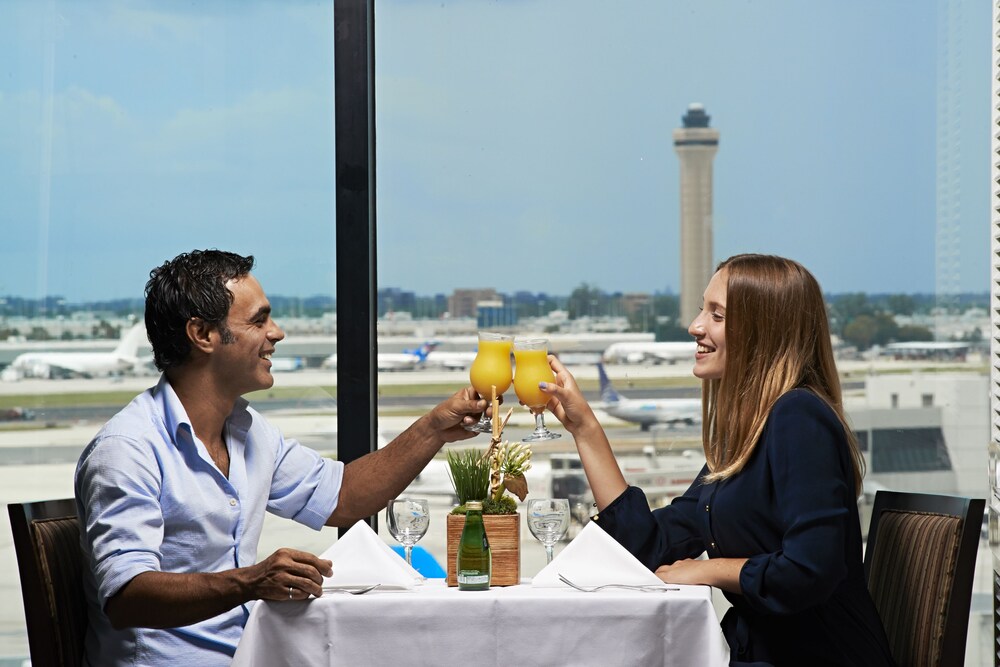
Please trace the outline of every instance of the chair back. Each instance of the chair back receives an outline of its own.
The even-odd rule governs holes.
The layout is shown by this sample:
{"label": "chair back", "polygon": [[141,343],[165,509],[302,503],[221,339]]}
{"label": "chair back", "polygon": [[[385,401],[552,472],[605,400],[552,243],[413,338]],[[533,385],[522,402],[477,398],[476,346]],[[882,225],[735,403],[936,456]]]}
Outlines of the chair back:
{"label": "chair back", "polygon": [[883,623],[893,657],[900,667],[918,666],[963,665],[974,574],[985,500],[950,496],[886,491],[879,490],[875,496],[864,561],[865,574],[868,586]]}
{"label": "chair back", "polygon": [[88,621],[82,574],[83,558],[80,546],[80,529],[74,499],[57,500],[8,505],[22,591],[32,667],[77,667],[81,664]]}

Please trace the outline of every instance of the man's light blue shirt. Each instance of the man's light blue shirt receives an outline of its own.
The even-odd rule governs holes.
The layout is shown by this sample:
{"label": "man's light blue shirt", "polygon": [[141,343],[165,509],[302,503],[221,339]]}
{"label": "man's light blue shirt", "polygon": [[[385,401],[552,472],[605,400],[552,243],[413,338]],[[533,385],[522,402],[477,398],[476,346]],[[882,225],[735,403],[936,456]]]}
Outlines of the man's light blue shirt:
{"label": "man's light blue shirt", "polygon": [[265,510],[320,530],[338,503],[344,464],[324,457],[294,440],[285,438],[241,398],[227,419],[224,434],[230,457],[229,479],[220,472],[202,442],[196,438],[184,407],[164,375],[156,386],[138,396],[104,426],[82,454],[76,470],[75,490],[82,531],[81,542],[87,565],[85,579],[90,624],[85,648],[90,665],[181,665],[185,666],[229,665],[249,613],[249,605],[241,605],[201,623],[165,630],[142,628],[114,629],[103,610],[108,600],[135,576],[146,571],[185,573],[216,572],[255,564]]}

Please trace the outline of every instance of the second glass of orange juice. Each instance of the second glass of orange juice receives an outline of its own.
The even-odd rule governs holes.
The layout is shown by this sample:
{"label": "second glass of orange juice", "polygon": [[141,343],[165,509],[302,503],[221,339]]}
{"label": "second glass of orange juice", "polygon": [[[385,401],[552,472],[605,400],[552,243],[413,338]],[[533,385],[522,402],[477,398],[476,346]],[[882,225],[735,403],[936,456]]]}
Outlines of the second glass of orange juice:
{"label": "second glass of orange juice", "polygon": [[534,339],[514,340],[513,351],[515,362],[514,387],[519,400],[530,409],[535,418],[535,431],[521,440],[528,442],[550,440],[560,438],[561,434],[551,432],[544,425],[544,408],[550,397],[539,389],[539,382],[553,382],[555,377],[548,362],[548,339]]}
{"label": "second glass of orange juice", "polygon": [[[511,352],[513,336],[490,332],[480,332],[478,336],[478,346],[476,358],[470,368],[470,380],[472,385],[482,398],[489,402],[492,398],[492,391],[494,386],[498,399],[510,387],[512,380]],[[465,427],[471,431],[485,433],[492,433],[492,421],[484,413],[476,424]]]}

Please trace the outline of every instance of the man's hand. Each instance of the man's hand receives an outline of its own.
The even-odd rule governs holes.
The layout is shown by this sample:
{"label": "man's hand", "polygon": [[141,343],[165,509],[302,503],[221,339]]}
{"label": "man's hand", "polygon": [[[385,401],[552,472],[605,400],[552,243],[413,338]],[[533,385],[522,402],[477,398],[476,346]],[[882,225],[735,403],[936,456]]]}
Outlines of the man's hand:
{"label": "man's hand", "polygon": [[310,596],[321,597],[323,578],[332,576],[332,562],[309,553],[283,547],[261,562],[247,569],[249,592],[251,599],[283,600],[294,599],[301,600]]}
{"label": "man's hand", "polygon": [[332,563],[306,552],[282,548],[260,563],[247,567],[209,573],[172,573],[149,571],[136,575],[106,602],[105,611],[115,629],[131,627],[168,628],[189,625],[218,615],[250,600],[261,599],[276,600],[301,599],[322,594],[323,576],[332,576]]}
{"label": "man's hand", "polygon": [[475,437],[478,433],[466,430],[464,426],[476,423],[480,415],[485,411],[489,412],[488,401],[481,399],[472,387],[468,386],[459,391],[435,407],[427,416],[428,424],[439,436],[445,442],[452,442]]}

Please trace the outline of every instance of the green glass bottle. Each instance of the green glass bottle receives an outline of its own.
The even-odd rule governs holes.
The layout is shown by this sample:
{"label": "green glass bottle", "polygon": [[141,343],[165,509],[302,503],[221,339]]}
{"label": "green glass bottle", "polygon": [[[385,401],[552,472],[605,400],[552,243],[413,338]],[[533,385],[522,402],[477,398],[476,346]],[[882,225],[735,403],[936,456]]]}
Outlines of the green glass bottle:
{"label": "green glass bottle", "polygon": [[456,561],[456,567],[458,586],[459,590],[489,590],[491,575],[491,553],[483,522],[481,502],[471,501],[466,504],[467,511],[465,522],[460,539]]}

